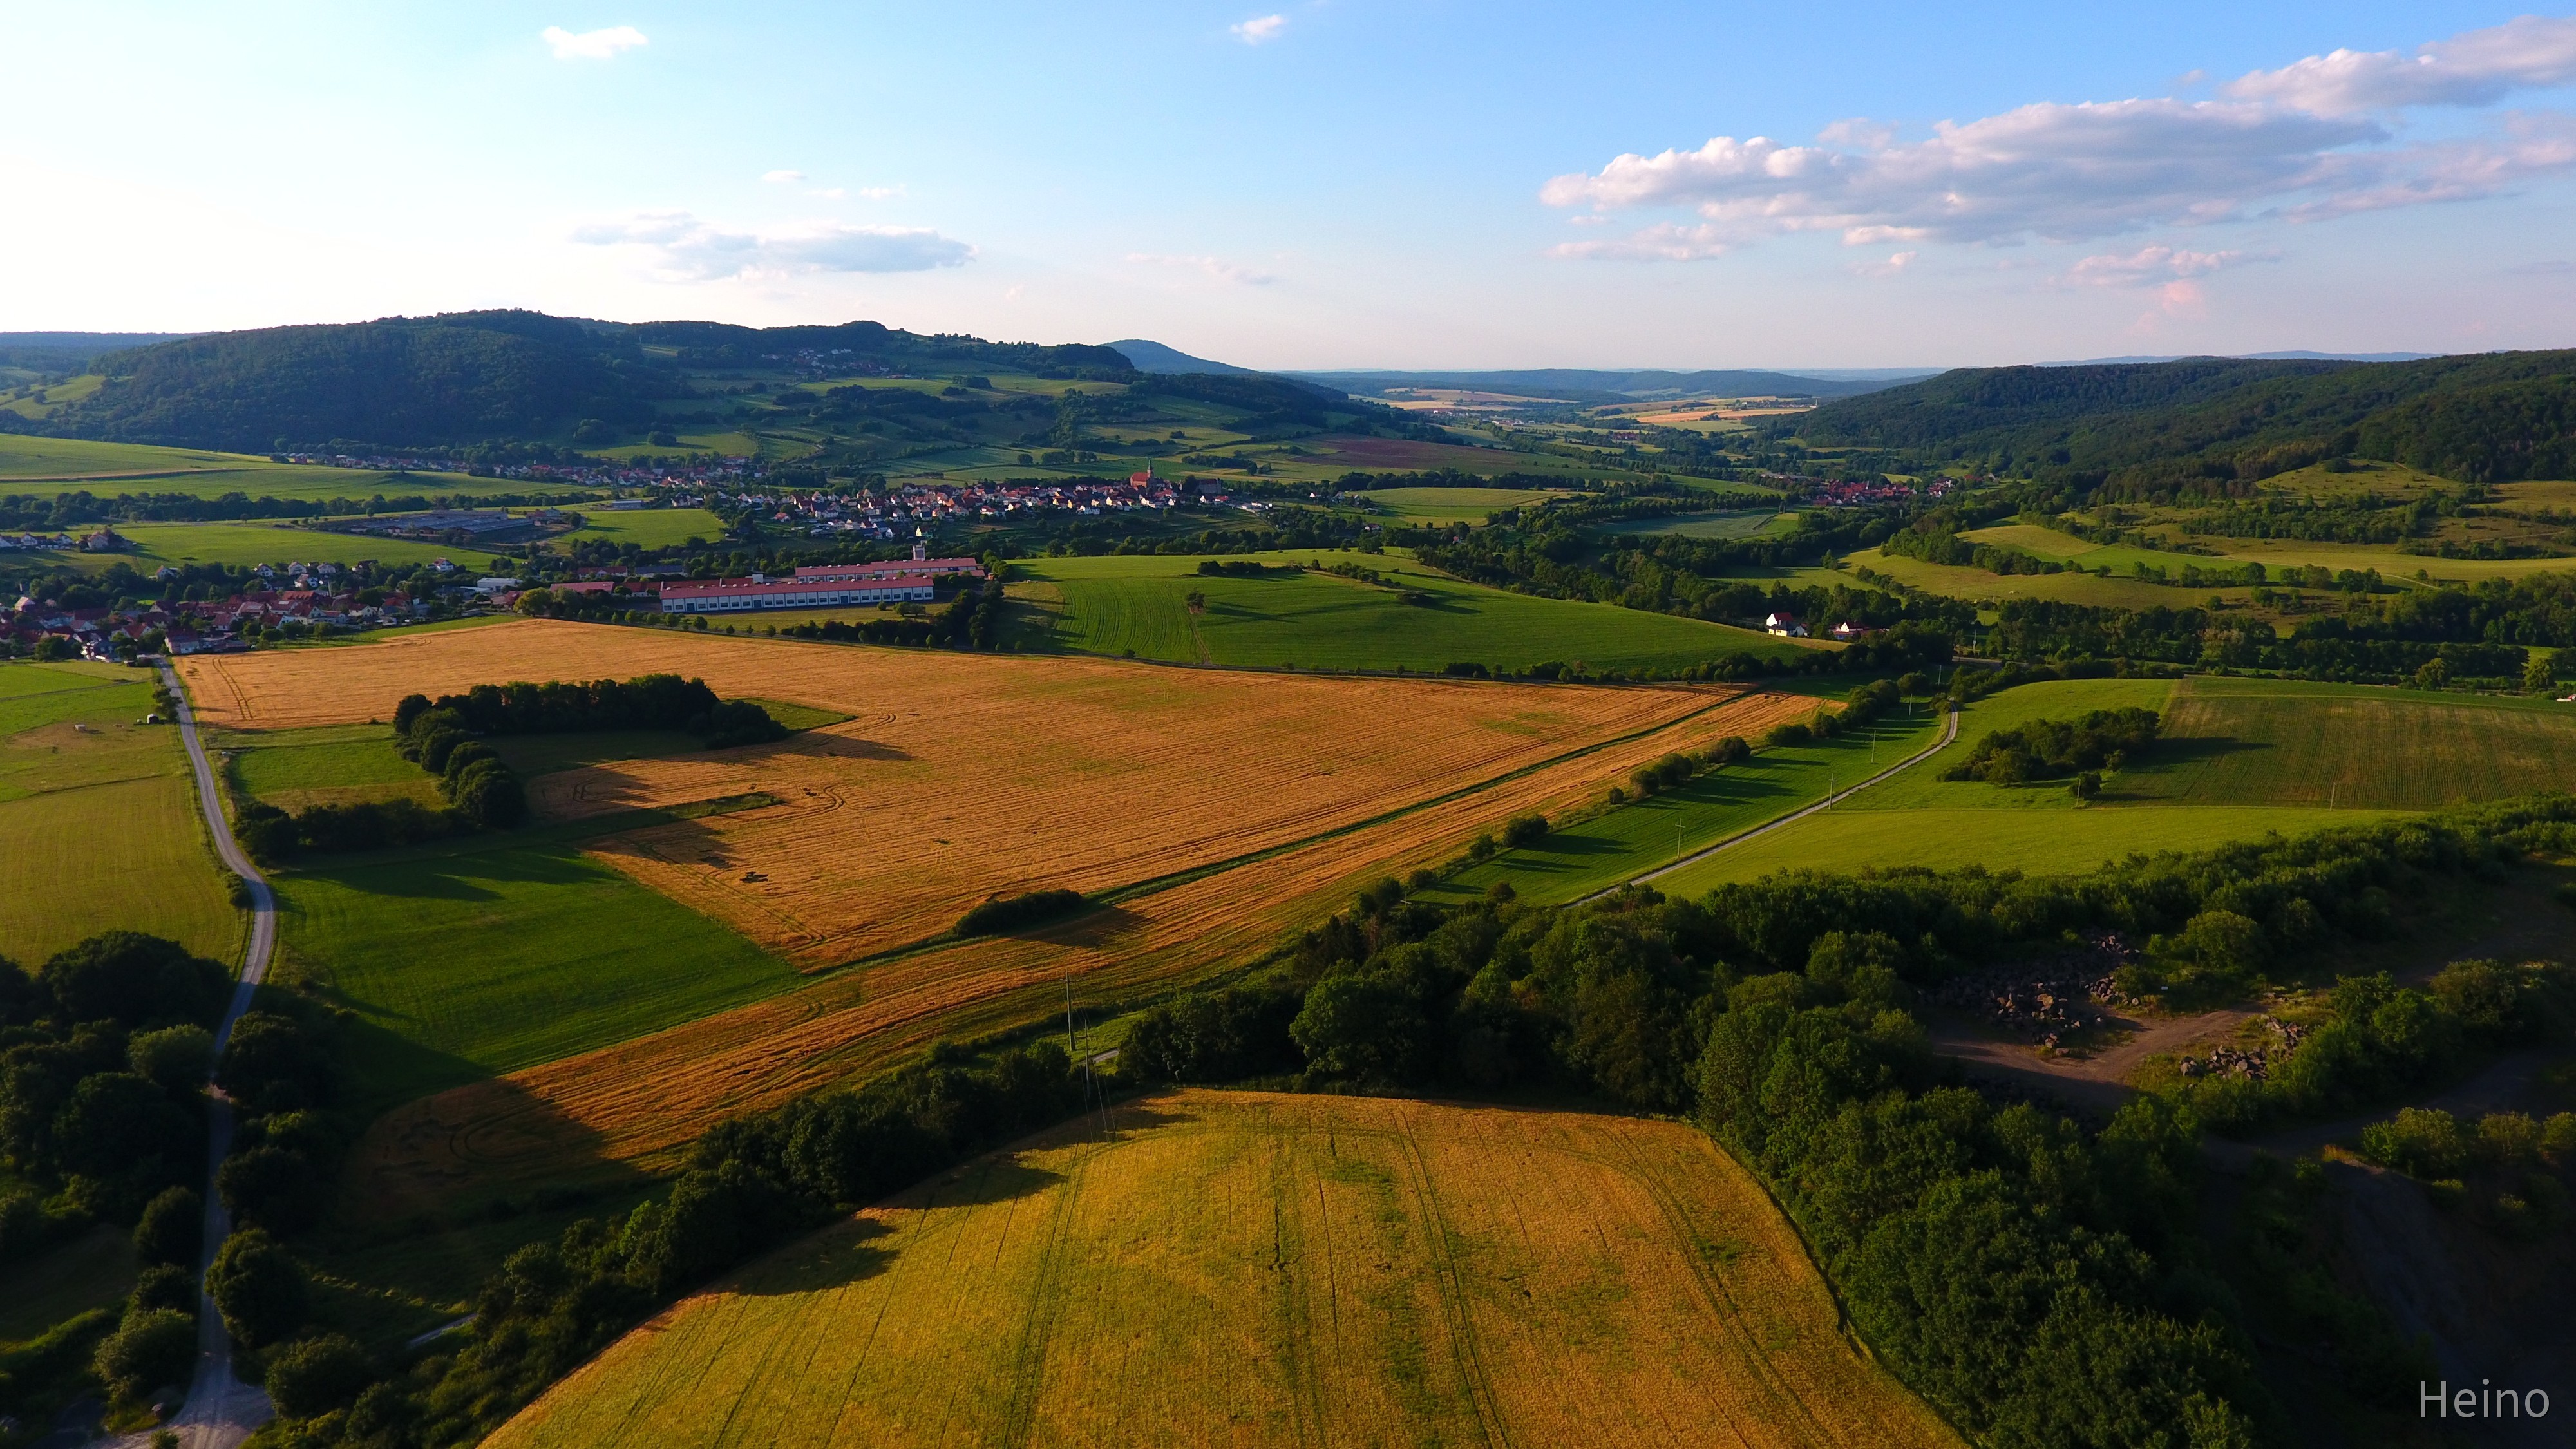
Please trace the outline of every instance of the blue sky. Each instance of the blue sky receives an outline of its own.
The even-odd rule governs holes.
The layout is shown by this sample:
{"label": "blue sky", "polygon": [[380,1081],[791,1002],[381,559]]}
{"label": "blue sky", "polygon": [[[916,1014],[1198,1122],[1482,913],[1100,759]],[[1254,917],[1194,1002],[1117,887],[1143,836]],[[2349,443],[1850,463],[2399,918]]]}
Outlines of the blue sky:
{"label": "blue sky", "polygon": [[871,318],[915,329],[1056,342],[1138,336],[1252,366],[1902,366],[2279,349],[2459,351],[2576,344],[2576,22],[2498,5],[1585,5],[1279,0],[1243,4],[919,5],[436,4],[4,4],[14,92],[0,190],[0,329],[208,329],[504,305],[631,320],[691,316],[764,324]]}

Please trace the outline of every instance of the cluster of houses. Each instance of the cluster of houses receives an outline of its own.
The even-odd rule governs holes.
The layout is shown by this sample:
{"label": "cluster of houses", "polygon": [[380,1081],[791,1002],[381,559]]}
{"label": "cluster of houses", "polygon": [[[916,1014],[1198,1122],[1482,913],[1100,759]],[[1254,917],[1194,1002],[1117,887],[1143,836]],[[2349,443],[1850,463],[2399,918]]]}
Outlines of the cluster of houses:
{"label": "cluster of houses", "polygon": [[803,526],[809,535],[889,539],[913,535],[940,524],[1022,521],[1049,513],[1088,516],[1168,509],[1191,502],[1229,502],[1221,485],[1188,480],[1175,484],[1148,471],[1133,474],[1123,483],[1098,480],[1023,480],[926,483],[915,481],[854,493],[783,493],[773,498],[741,497],[739,504],[765,509],[771,522]]}
{"label": "cluster of houses", "polygon": [[1948,477],[1934,477],[1918,485],[1888,482],[1881,479],[1855,480],[1835,480],[1765,471],[1759,475],[1763,480],[1789,486],[1804,502],[1821,507],[1850,507],[1944,497],[1961,485],[1959,481]]}
{"label": "cluster of houses", "polygon": [[[256,569],[257,585],[219,601],[193,601],[175,607],[73,608],[23,595],[0,619],[0,634],[21,648],[32,648],[48,638],[64,639],[84,658],[107,660],[158,649],[177,655],[245,650],[247,634],[292,623],[313,627],[367,628],[412,621],[430,613],[431,599],[395,591],[372,603],[361,603],[337,564],[293,564],[282,568],[263,564]],[[453,565],[442,559],[434,568],[443,573],[456,572]],[[156,576],[166,578],[175,572],[165,566]]]}

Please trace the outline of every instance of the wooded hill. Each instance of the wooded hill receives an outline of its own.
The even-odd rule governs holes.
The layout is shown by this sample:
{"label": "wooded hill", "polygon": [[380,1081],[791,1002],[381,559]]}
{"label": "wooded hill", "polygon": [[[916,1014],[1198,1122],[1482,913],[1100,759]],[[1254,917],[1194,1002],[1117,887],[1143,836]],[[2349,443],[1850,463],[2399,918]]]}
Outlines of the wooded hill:
{"label": "wooded hill", "polygon": [[2395,462],[2467,483],[2576,475],[2576,350],[2485,354],[2393,363],[2199,358],[2157,364],[1959,369],[1916,383],[1827,404],[1772,430],[1812,446],[1890,450],[1929,465],[1974,466],[2133,499],[2220,491],[2334,457],[2355,456]]}
{"label": "wooded hill", "polygon": [[852,371],[978,368],[1126,380],[1137,374],[1107,347],[993,343],[962,336],[925,337],[871,323],[762,329],[699,322],[603,323],[521,311],[495,311],[209,334],[111,353],[92,364],[107,379],[97,392],[37,423],[0,422],[29,431],[112,441],[257,452],[347,442],[403,447],[547,436],[588,418],[631,428],[652,423],[656,399],[689,397],[685,369],[815,367]]}

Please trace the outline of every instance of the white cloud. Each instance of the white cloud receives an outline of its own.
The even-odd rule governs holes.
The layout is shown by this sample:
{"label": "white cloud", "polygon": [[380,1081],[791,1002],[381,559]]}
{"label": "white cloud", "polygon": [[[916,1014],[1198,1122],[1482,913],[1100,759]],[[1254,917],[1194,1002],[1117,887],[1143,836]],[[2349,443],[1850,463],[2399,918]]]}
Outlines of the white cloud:
{"label": "white cloud", "polygon": [[1906,271],[1919,255],[1918,251],[1909,250],[1893,253],[1882,262],[1856,264],[1849,269],[1856,275],[1874,278],[1894,277]]}
{"label": "white cloud", "polygon": [[2356,212],[2495,196],[2541,177],[2576,170],[2576,119],[2553,111],[2514,116],[2488,137],[2402,143],[2389,113],[2409,106],[2487,102],[2519,87],[2576,83],[2576,20],[2528,18],[2428,45],[2414,57],[2342,51],[2239,79],[2224,100],[2147,99],[2035,104],[1969,122],[1941,121],[1928,138],[1907,142],[1888,126],[1857,119],[1829,125],[1812,146],[1718,135],[1696,149],[1620,155],[1596,172],[1556,176],[1540,190],[1544,203],[1599,213],[1688,207],[1697,223],[1656,222],[1623,239],[1569,243],[1552,249],[1557,256],[1700,259],[1774,234],[1838,230],[1849,245],[1921,241],[1957,243],[2078,242],[2165,226],[2194,226],[2264,217],[2313,222]]}
{"label": "white cloud", "polygon": [[2129,287],[2167,284],[2172,281],[2202,276],[2249,261],[2277,260],[2273,255],[2252,255],[2238,250],[2200,251],[2158,245],[2149,245],[2134,252],[2087,256],[2072,265],[2059,280],[2065,284],[2107,287]]}
{"label": "white cloud", "polygon": [[822,223],[784,232],[763,234],[727,230],[685,212],[654,212],[576,229],[572,239],[585,245],[645,247],[655,255],[658,272],[673,280],[710,280],[740,276],[820,272],[873,273],[915,272],[963,264],[975,256],[975,248],[928,229]]}
{"label": "white cloud", "polygon": [[1864,149],[1784,145],[1766,138],[1715,137],[1697,150],[1617,157],[1598,173],[1557,176],[1540,193],[1550,205],[1614,209],[1690,205],[1707,221],[1695,231],[1702,247],[1791,231],[1839,230],[1855,245],[1894,240],[1990,242],[2020,239],[2076,240],[2161,224],[2221,220],[2302,188],[2325,152],[2386,136],[2375,123],[2301,115],[2249,102],[2186,102],[2165,100],[2033,105],[1969,123],[1942,122],[1929,140],[1906,144],[1885,139]]}
{"label": "white cloud", "polygon": [[761,180],[766,183],[781,184],[801,183],[807,179],[805,173],[791,169],[774,169],[763,174]]}
{"label": "white cloud", "polygon": [[1197,271],[1217,281],[1235,284],[1259,286],[1268,285],[1276,280],[1274,276],[1244,268],[1212,256],[1131,253],[1126,258],[1128,263]]}
{"label": "white cloud", "polygon": [[1230,32],[1247,45],[1259,45],[1280,37],[1287,22],[1283,14],[1272,14],[1243,21],[1230,27]]}
{"label": "white cloud", "polygon": [[2227,86],[2229,94],[2322,114],[2352,114],[2433,105],[2488,105],[2517,88],[2558,86],[2576,82],[2576,18],[2524,16],[2492,28],[2470,31],[2420,47],[2415,53],[2338,51],[2309,57],[2277,70],[2252,72]]}
{"label": "white cloud", "polygon": [[[857,188],[847,193],[868,200],[883,200],[904,194],[904,188],[900,185]],[[833,195],[842,194],[836,188]]]}
{"label": "white cloud", "polygon": [[577,33],[570,32],[558,26],[548,26],[540,35],[556,59],[609,59],[627,49],[648,45],[648,38],[632,26],[621,25]]}

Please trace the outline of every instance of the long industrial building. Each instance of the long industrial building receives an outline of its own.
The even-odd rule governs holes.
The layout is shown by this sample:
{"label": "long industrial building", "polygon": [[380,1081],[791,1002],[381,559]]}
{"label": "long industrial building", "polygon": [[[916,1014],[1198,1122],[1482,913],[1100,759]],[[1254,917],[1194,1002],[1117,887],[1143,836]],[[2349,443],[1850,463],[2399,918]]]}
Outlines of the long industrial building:
{"label": "long industrial building", "polygon": [[756,575],[746,578],[665,582],[660,589],[661,610],[666,613],[698,614],[821,608],[902,602],[926,602],[934,597],[934,581],[929,575],[876,573],[804,578],[774,579]]}

